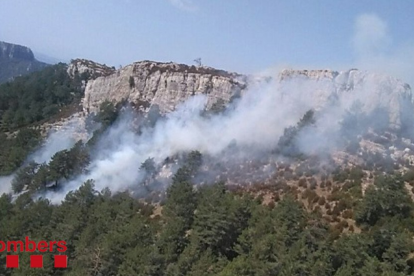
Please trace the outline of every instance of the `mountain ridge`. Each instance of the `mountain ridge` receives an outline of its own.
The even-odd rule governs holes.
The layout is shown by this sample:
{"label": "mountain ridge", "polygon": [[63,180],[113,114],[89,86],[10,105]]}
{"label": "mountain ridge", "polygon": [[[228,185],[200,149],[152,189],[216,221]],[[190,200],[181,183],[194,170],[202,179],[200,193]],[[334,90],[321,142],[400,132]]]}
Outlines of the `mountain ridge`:
{"label": "mountain ridge", "polygon": [[0,83],[13,80],[13,78],[27,74],[45,68],[48,64],[38,61],[35,57],[31,49],[25,46],[0,41]]}
{"label": "mountain ridge", "polygon": [[220,99],[229,102],[231,98],[245,88],[246,77],[236,73],[232,73],[222,70],[218,70],[210,67],[192,66],[175,63],[167,63],[148,61],[136,62],[121,68],[109,75],[99,77],[93,80],[88,81],[85,90],[85,96],[83,100],[83,105],[85,112],[96,112],[103,101],[108,100],[117,103],[125,100],[139,106],[146,108],[152,105],[158,105],[162,113],[173,111],[177,105],[194,95],[201,94],[208,95],[208,101],[207,106],[210,107]]}
{"label": "mountain ridge", "polygon": [[[250,88],[273,82],[278,84],[278,93],[286,94],[298,89],[302,91],[301,98],[307,98],[304,104],[309,109],[320,109],[338,106],[342,109],[351,109],[353,104],[357,102],[361,105],[361,112],[371,113],[380,109],[387,113],[388,119],[388,124],[391,128],[402,129],[414,116],[414,102],[411,87],[399,79],[386,75],[351,69],[346,71],[322,70],[294,70],[290,69],[282,70],[278,76],[269,76],[265,78],[259,78],[207,67],[185,65],[171,62],[139,61],[116,70],[111,70],[104,73],[100,72],[85,85],[85,95],[82,101],[84,112],[89,113],[96,113],[101,103],[107,100],[116,103],[126,101],[145,110],[153,105],[157,105],[162,113],[173,111],[178,105],[186,100],[191,96],[202,94],[207,96],[207,109],[220,102],[228,103],[233,99],[240,96]],[[94,62],[90,61],[90,72],[94,71],[93,67]],[[97,69],[102,65],[96,65]],[[69,68],[73,67],[72,63]]]}

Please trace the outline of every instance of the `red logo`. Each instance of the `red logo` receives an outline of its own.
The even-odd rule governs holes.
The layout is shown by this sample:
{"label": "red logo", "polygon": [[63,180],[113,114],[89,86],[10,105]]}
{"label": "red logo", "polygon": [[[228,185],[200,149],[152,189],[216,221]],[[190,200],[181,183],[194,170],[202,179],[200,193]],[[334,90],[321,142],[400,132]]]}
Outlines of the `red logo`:
{"label": "red logo", "polygon": [[[47,252],[54,252],[55,248],[60,253],[66,252],[67,248],[65,241],[52,241],[48,242],[44,241],[40,241],[38,242],[32,241],[26,236],[24,241],[0,241],[0,252],[6,251],[7,253],[26,252],[31,252],[29,253],[38,252],[42,253]],[[67,259],[67,255],[54,255],[54,268],[66,268],[68,263]],[[30,268],[43,268],[43,255],[30,255]],[[6,255],[6,268],[19,268],[19,255]]]}

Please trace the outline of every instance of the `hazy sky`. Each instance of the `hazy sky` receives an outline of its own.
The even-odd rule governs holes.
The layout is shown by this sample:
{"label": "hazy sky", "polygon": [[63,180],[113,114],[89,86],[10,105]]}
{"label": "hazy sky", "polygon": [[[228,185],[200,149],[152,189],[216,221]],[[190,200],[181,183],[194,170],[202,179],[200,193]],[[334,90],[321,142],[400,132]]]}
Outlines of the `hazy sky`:
{"label": "hazy sky", "polygon": [[405,69],[414,72],[414,0],[375,0],[367,1],[317,0],[313,1],[275,0],[72,0],[0,0],[0,40],[29,46],[35,51],[66,60],[80,57],[115,66],[124,65],[141,60],[172,61],[191,64],[195,58],[201,57],[203,64],[219,68],[246,73],[255,72],[279,66],[343,69],[350,67],[359,67],[389,71],[403,78],[411,78],[404,75]]}

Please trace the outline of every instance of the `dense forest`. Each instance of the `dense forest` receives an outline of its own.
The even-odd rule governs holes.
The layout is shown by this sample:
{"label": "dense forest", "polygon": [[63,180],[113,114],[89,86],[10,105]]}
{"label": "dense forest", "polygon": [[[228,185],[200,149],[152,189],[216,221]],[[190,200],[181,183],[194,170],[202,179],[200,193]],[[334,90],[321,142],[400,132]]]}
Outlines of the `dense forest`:
{"label": "dense forest", "polygon": [[81,81],[87,79],[86,75],[82,76],[78,75],[74,80],[66,72],[67,65],[62,63],[57,65],[47,67],[41,71],[35,72],[27,76],[17,77],[14,81],[5,83],[0,85],[0,115],[1,129],[4,131],[11,131],[49,118],[59,112],[62,107],[72,103],[75,99],[79,100],[82,96]]}
{"label": "dense forest", "polygon": [[[280,139],[274,154],[280,154],[303,161],[293,170],[288,164],[280,165],[271,183],[251,187],[233,186],[221,181],[200,186],[196,179],[205,158],[199,151],[185,152],[179,168],[171,179],[167,190],[157,198],[137,198],[127,192],[112,194],[109,189],[95,190],[94,180],[88,180],[77,190],[68,193],[61,204],[55,205],[43,197],[46,191],[62,189],[69,181],[87,170],[99,139],[116,120],[120,109],[109,102],[102,103],[99,113],[94,119],[100,126],[88,142],[78,142],[72,148],[56,152],[48,163],[25,162],[27,155],[42,142],[41,134],[32,126],[58,114],[60,109],[76,102],[82,95],[81,83],[87,76],[70,79],[63,63],[0,86],[0,112],[3,131],[0,135],[0,176],[15,172],[12,184],[14,195],[3,194],[0,198],[0,241],[23,240],[27,235],[32,240],[67,241],[68,269],[53,268],[53,253],[44,253],[44,269],[30,269],[28,253],[20,253],[20,268],[7,270],[4,265],[0,265],[0,275],[179,275],[196,276],[219,275],[223,276],[298,275],[414,275],[414,207],[412,199],[414,186],[414,168],[403,174],[387,159],[377,155],[366,155],[364,167],[343,168],[321,172],[318,163],[300,153],[292,142],[300,130],[314,125],[313,111],[307,111],[297,125],[287,128]],[[147,179],[137,184],[149,189],[147,185],[157,169],[151,157],[137,166],[137,170],[145,171]],[[367,177],[373,184],[363,189],[363,181]],[[0,253],[0,263],[5,264],[5,253]]]}
{"label": "dense forest", "polygon": [[78,75],[74,78],[70,78],[66,71],[67,65],[61,63],[30,74],[26,76],[18,77],[13,81],[0,84],[0,145],[0,176],[10,174],[18,168],[26,158],[29,153],[38,146],[41,142],[40,132],[34,128],[35,125],[49,120],[62,111],[62,108],[78,103],[83,94],[82,87],[82,82],[89,77],[86,75]]}
{"label": "dense forest", "polygon": [[[395,175],[376,178],[374,186],[366,191],[366,196],[355,202],[353,207],[339,213],[341,217],[352,208],[359,232],[352,230],[345,220],[334,226],[326,220],[316,208],[310,213],[291,191],[272,203],[264,204],[263,199],[250,194],[228,190],[223,182],[212,185],[194,186],[191,182],[191,175],[196,166],[184,166],[175,174],[172,185],[168,188],[166,199],[159,205],[152,205],[131,197],[128,193],[111,194],[110,190],[96,191],[92,181],[87,181],[79,190],[69,193],[61,205],[52,205],[45,199],[33,200],[28,193],[21,195],[13,202],[10,196],[4,195],[0,198],[1,214],[0,232],[2,240],[18,240],[28,236],[33,240],[66,240],[68,245],[69,269],[53,269],[53,253],[45,253],[45,268],[36,270],[29,269],[27,253],[21,253],[21,265],[19,269],[6,269],[0,265],[1,275],[236,275],[407,275],[414,272],[413,245],[412,237],[414,229],[413,204],[405,189],[401,177]],[[4,263],[3,254],[0,258]]]}

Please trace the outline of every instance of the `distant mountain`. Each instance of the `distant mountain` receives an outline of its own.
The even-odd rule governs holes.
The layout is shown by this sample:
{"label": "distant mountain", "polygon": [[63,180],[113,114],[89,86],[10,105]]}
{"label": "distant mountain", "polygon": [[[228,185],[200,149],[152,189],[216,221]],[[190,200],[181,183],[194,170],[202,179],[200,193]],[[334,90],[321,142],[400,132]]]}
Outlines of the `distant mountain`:
{"label": "distant mountain", "polygon": [[18,76],[21,76],[44,68],[49,65],[39,61],[35,59],[34,55],[30,48],[23,46],[4,42],[0,41],[0,83],[8,81]]}
{"label": "distant mountain", "polygon": [[48,55],[43,53],[34,51],[34,54],[37,60],[48,64],[57,64],[62,62],[63,63],[69,63],[70,61],[71,60],[66,60],[64,59],[51,56]]}

